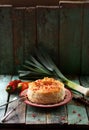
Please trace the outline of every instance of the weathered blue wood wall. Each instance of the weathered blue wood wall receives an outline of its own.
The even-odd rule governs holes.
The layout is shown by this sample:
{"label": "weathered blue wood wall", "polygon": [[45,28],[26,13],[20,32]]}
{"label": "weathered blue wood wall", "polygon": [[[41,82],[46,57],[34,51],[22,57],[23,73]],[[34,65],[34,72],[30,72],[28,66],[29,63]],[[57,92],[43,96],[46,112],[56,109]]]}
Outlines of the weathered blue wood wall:
{"label": "weathered blue wood wall", "polygon": [[26,59],[29,57],[30,53],[34,52],[33,47],[36,46],[44,46],[60,69],[63,73],[72,74],[89,74],[89,43],[89,3],[79,2],[69,2],[62,2],[57,6],[49,6],[25,7],[18,7],[18,8],[10,6],[4,7],[6,6],[0,6],[0,74],[12,74],[16,73],[19,68],[19,67],[24,61]]}

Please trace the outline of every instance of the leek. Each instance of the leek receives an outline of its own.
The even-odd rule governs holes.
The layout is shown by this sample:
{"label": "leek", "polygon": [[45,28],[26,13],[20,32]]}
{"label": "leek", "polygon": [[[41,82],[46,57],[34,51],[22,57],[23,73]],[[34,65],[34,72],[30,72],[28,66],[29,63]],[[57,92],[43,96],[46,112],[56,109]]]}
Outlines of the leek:
{"label": "leek", "polygon": [[22,69],[18,71],[19,75],[19,78],[22,79],[33,80],[45,77],[47,76],[48,77],[52,77],[56,78],[60,80],[64,83],[66,87],[74,91],[76,91],[86,96],[89,96],[89,88],[84,87],[70,80],[64,76],[55,64],[47,53],[40,49],[41,50],[36,51],[36,57],[31,56],[29,60],[26,60],[23,66],[23,69]]}

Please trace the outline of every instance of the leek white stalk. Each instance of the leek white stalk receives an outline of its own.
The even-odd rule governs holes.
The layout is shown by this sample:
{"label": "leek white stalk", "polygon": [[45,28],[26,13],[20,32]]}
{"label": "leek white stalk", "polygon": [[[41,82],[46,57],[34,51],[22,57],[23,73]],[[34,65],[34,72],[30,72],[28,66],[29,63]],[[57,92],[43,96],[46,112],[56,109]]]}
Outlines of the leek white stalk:
{"label": "leek white stalk", "polygon": [[66,78],[57,67],[54,63],[55,72],[57,76],[58,77],[62,80],[67,87],[82,94],[86,96],[89,96],[89,88],[84,87]]}
{"label": "leek white stalk", "polygon": [[69,86],[67,87],[74,90],[86,96],[89,96],[89,88],[84,87],[76,83],[69,80],[65,82],[65,85]]}

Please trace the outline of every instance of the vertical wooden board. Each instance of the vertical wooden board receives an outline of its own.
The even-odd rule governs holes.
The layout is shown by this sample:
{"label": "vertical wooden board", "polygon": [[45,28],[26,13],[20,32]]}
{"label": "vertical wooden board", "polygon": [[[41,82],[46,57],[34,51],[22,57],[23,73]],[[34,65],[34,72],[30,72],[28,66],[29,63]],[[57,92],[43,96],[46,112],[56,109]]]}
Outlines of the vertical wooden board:
{"label": "vertical wooden board", "polygon": [[[80,79],[81,85],[85,87],[88,87],[89,89],[89,76],[81,76]],[[87,105],[86,107],[88,116],[88,120],[89,118],[89,107]],[[89,101],[89,97],[83,97],[86,99]]]}
{"label": "vertical wooden board", "polygon": [[[6,76],[2,75],[4,76],[0,75],[0,105],[1,105],[6,102],[7,102],[8,98],[8,94],[5,89],[6,89],[6,87],[9,82],[11,78],[10,76]],[[0,107],[0,119],[4,116],[5,112],[6,106],[2,106],[4,107]],[[0,120],[0,122],[1,122],[1,121]]]}
{"label": "vertical wooden board", "polygon": [[24,59],[28,59],[30,55],[30,54],[34,52],[34,46],[36,46],[36,8],[34,7],[30,7],[25,9],[24,22],[24,35],[25,39],[24,50]]}
{"label": "vertical wooden board", "polygon": [[23,54],[24,40],[24,10],[26,9],[22,8],[13,8],[12,16],[13,24],[13,49],[14,53],[13,51],[14,55],[14,73],[16,73],[20,66],[23,62]]}
{"label": "vertical wooden board", "polygon": [[[71,125],[75,124],[88,125],[88,118],[85,106],[82,104],[76,101],[72,100],[67,106],[68,116],[68,124],[73,124]],[[76,77],[70,78],[72,81],[77,83],[80,84],[79,81],[80,80]]]}
{"label": "vertical wooden board", "polygon": [[37,108],[35,107],[27,106],[26,119],[26,124],[46,124],[47,122],[47,118],[46,120],[47,116],[46,118],[46,113],[44,109]]}
{"label": "vertical wooden board", "polygon": [[0,63],[0,74],[11,74],[13,71],[13,47],[12,36],[13,38],[12,31],[12,18],[11,20],[12,7],[0,7],[0,60],[1,58]]}
{"label": "vertical wooden board", "polygon": [[59,44],[60,51],[59,49],[60,57],[60,68],[62,72],[69,74],[79,74],[80,72],[80,66],[81,50],[81,36],[82,20],[82,8],[81,4],[73,3],[68,3],[64,2],[66,3],[60,3],[59,8],[60,6],[60,31],[59,35],[60,45]]}
{"label": "vertical wooden board", "polygon": [[62,106],[55,108],[49,109],[49,111],[47,111],[47,124],[64,124],[68,123],[67,120],[67,116],[66,105],[63,106]]}
{"label": "vertical wooden board", "polygon": [[59,7],[58,6],[54,7],[56,6],[52,7],[50,6],[46,7],[48,6],[45,6],[41,7],[37,7],[37,41],[39,48],[41,45],[45,51],[49,52],[49,53],[55,62],[56,63],[58,64],[58,48],[59,48],[58,44],[59,26],[58,28],[59,24],[59,12],[58,14],[59,10]]}
{"label": "vertical wooden board", "polygon": [[84,14],[83,19],[83,25],[82,38],[82,55],[81,68],[81,74],[88,75],[89,75],[89,59],[88,61],[89,57],[89,34],[88,36],[89,32],[89,3],[86,3],[84,7],[83,5],[84,9],[84,12],[83,16]]}

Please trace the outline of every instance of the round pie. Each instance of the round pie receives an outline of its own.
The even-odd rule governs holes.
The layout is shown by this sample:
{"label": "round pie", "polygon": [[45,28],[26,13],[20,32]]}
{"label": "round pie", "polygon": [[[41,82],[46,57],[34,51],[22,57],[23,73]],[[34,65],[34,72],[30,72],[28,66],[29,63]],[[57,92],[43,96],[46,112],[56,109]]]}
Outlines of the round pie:
{"label": "round pie", "polygon": [[41,104],[53,104],[63,101],[65,97],[65,91],[64,84],[58,80],[54,79],[55,78],[44,77],[43,79],[39,79],[35,81],[29,83],[29,87],[27,91],[27,95],[29,100],[34,103]]}

